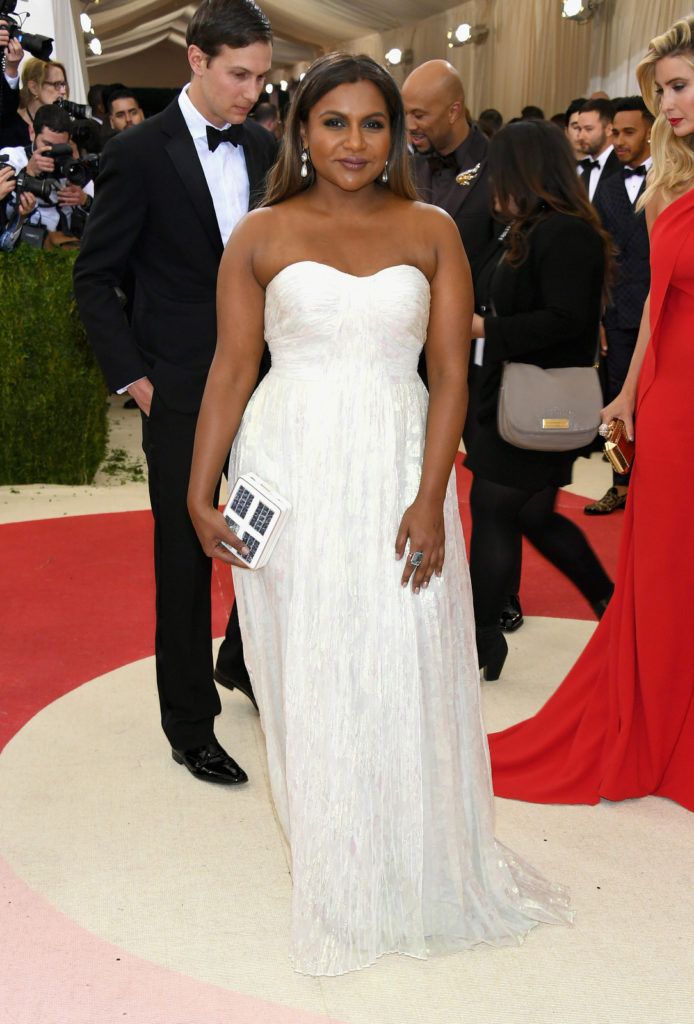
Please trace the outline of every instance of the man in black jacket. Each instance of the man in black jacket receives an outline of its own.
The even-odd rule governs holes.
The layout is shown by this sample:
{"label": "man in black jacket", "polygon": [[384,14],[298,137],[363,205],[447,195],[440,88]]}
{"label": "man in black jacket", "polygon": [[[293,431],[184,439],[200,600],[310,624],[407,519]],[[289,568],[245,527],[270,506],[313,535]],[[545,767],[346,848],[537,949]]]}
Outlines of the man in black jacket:
{"label": "man in black jacket", "polygon": [[579,162],[579,174],[584,183],[591,201],[595,201],[601,187],[610,177],[620,171],[621,166],[612,146],[612,130],[613,108],[611,101],[599,98],[589,100],[583,105],[579,113],[578,124],[578,141],[585,155],[584,159]]}
{"label": "man in black jacket", "polygon": [[[498,261],[502,251],[498,243],[499,225],[493,220],[487,166],[488,139],[468,118],[463,84],[459,74],[446,60],[431,60],[414,69],[403,84],[402,93],[410,142],[415,151],[413,166],[416,185],[422,200],[444,209],[456,223],[470,264],[475,290],[475,311],[483,315],[486,311],[487,288],[480,289],[480,276],[489,280],[490,259]],[[465,446],[469,449],[476,430],[483,342],[473,342],[468,377],[469,401],[464,433]],[[502,613],[502,628],[512,632],[523,624],[523,616],[517,592],[510,595]],[[426,369],[423,356],[420,360],[420,373],[426,383]],[[515,584],[516,592],[520,584],[520,563]]]}
{"label": "man in black jacket", "polygon": [[423,200],[446,210],[458,227],[474,278],[479,260],[493,234],[486,156],[488,143],[486,137],[468,118],[462,81],[457,71],[445,60],[431,60],[414,69],[403,84],[402,93],[410,142],[415,150],[413,165],[417,188]]}
{"label": "man in black jacket", "polygon": [[[186,497],[197,416],[216,341],[215,281],[223,248],[236,222],[258,201],[277,146],[269,133],[245,118],[258,99],[272,59],[270,22],[252,0],[204,0],[189,24],[187,38],[192,80],[173,103],[160,114],[114,138],[105,149],[90,222],[75,269],[75,287],[80,313],[111,390],[129,392],[143,412],[143,446],[148,462],[150,495],[155,523],[156,631],[156,667],[163,729],[171,745],[174,759],[198,778],[227,783],[246,782],[246,775],[215,739],[212,722],[222,708],[213,681],[210,610],[210,562],[201,549],[187,512]],[[232,654],[228,681],[252,695],[245,672],[237,618],[232,615],[224,645]],[[136,282],[130,321],[116,293],[129,271]]]}
{"label": "man in black jacket", "polygon": [[[617,274],[610,303],[603,316],[606,344],[607,400],[612,401],[622,389],[637,340],[643,308],[650,286],[649,241],[644,212],[636,210],[637,201],[645,189],[646,177],[651,165],[650,136],[654,118],[639,95],[617,101],[613,122],[612,137],[615,153],[620,162],[620,173],[612,176],[601,187],[594,203],[604,225],[618,247]],[[625,507],[630,475],[613,472],[613,484],[601,499],[586,506],[584,512],[590,515],[604,515]]]}

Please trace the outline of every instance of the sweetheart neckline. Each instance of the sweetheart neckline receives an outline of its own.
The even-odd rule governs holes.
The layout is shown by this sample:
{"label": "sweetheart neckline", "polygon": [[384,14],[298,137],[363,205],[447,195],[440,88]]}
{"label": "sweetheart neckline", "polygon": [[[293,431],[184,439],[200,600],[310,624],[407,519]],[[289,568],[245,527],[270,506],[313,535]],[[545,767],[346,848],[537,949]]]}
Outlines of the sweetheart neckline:
{"label": "sweetheart neckline", "polygon": [[292,268],[303,265],[310,265],[323,267],[343,276],[358,280],[369,280],[379,276],[384,273],[394,270],[404,268],[413,270],[423,278],[429,288],[430,286],[429,280],[421,269],[411,264],[402,263],[387,266],[371,274],[365,275],[355,275],[328,264],[317,261],[305,259],[307,260],[299,260],[288,264],[277,272],[266,285],[266,291],[279,277]]}

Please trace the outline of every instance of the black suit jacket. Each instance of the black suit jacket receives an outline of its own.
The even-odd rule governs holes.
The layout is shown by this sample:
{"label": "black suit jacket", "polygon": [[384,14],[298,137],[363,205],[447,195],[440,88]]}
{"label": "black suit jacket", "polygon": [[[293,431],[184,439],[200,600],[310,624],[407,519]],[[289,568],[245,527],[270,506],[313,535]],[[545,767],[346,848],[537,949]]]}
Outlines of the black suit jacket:
{"label": "black suit jacket", "polygon": [[[110,389],[119,390],[146,374],[166,406],[180,412],[195,412],[199,407],[216,342],[216,279],[223,246],[211,197],[192,137],[176,100],[159,115],[114,137],[105,148],[89,221],[75,269],[74,283],[80,314]],[[268,131],[247,120],[244,150],[250,185],[250,207],[259,201],[267,172],[276,157],[276,142]],[[129,270],[133,272],[135,288],[131,319],[127,316],[114,289],[121,286]]]}
{"label": "black suit jacket", "polygon": [[[458,228],[471,268],[474,281],[483,254],[493,235],[494,226],[491,209],[489,177],[487,163],[488,140],[474,124],[471,129],[462,171],[481,165],[469,185],[460,185],[453,179],[443,202],[439,204],[454,220]],[[422,200],[432,203],[432,169],[427,157],[416,154],[413,160],[415,183]]]}
{"label": "black suit jacket", "polygon": [[[605,228],[611,235],[617,247],[617,272],[611,300],[603,318],[606,329],[635,330],[639,328],[644,305],[650,286],[650,247],[644,211],[637,212],[631,203],[625,187],[623,176],[619,174],[611,177],[604,185],[596,199],[595,205]],[[646,189],[644,179],[637,197]]]}
{"label": "black suit jacket", "polygon": [[601,190],[614,175],[621,172],[621,164],[613,148],[607,159],[600,175],[597,186],[594,192],[592,202],[595,204],[599,197]]}

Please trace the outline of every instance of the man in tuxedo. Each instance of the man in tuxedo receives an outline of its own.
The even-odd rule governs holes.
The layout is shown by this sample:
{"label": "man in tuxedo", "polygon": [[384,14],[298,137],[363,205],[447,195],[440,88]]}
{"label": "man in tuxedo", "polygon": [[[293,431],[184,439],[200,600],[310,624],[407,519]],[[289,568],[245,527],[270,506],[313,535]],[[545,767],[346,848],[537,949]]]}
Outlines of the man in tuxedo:
{"label": "man in tuxedo", "polygon": [[[210,590],[211,565],[200,546],[187,512],[187,490],[197,416],[216,341],[216,276],[223,249],[235,224],[259,199],[276,150],[275,140],[261,127],[245,119],[261,93],[273,54],[270,21],[252,0],[203,0],[188,27],[187,38],[191,80],[174,102],[160,114],[113,137],[104,151],[96,198],[75,271],[75,291],[81,316],[111,391],[130,393],[140,407],[155,529],[154,562],[156,586],[156,667],[162,724],[176,762],[184,764],[196,778],[233,784],[247,781],[245,773],[217,742],[212,726],[221,706],[213,681]],[[232,614],[224,644],[226,681],[253,698],[244,665],[237,617]],[[126,315],[117,294],[129,271],[135,283],[131,318]]]}
{"label": "man in tuxedo", "polygon": [[[611,235],[618,249],[617,274],[610,303],[603,317],[606,350],[607,400],[612,401],[622,390],[636,343],[644,304],[650,287],[649,240],[643,211],[636,212],[636,204],[645,187],[647,173],[651,166],[650,137],[654,118],[639,95],[619,100],[616,105],[612,130],[612,139],[616,156],[620,163],[620,171],[605,182],[596,196],[595,205],[605,228]],[[590,515],[605,515],[625,507],[630,475],[613,472],[613,484],[601,499],[586,506],[584,512]]]}
{"label": "man in tuxedo", "polygon": [[612,103],[607,99],[598,98],[588,100],[581,108],[578,119],[578,142],[585,155],[578,165],[579,173],[586,187],[590,200],[594,201],[601,184],[621,169],[621,165],[614,151],[612,143],[612,126],[613,112]]}

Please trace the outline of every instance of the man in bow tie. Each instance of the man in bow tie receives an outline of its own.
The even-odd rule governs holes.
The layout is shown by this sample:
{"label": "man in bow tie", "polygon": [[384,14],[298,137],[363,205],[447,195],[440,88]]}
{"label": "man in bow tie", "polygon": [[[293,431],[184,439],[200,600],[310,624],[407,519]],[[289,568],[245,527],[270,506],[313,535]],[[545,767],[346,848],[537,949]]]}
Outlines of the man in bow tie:
{"label": "man in bow tie", "polygon": [[[646,177],[651,165],[650,140],[653,117],[640,95],[616,101],[611,138],[621,171],[604,182],[596,197],[595,206],[605,228],[611,234],[618,251],[617,272],[610,303],[602,317],[605,334],[607,384],[607,401],[612,401],[622,389],[637,339],[643,308],[650,286],[649,241],[644,212],[636,209],[638,199],[645,189]],[[601,499],[586,506],[584,512],[590,515],[605,515],[625,507],[630,475],[614,473],[612,485]]]}
{"label": "man in bow tie", "polygon": [[594,201],[600,187],[609,177],[619,171],[620,164],[613,149],[612,140],[612,129],[613,109],[611,101],[600,98],[588,100],[580,110],[578,120],[578,142],[585,156],[578,164],[578,171],[588,193],[590,200]]}
{"label": "man in bow tie", "polygon": [[[185,765],[196,778],[230,784],[247,781],[245,774],[214,738],[213,722],[222,707],[213,680],[210,595],[211,562],[200,547],[187,512],[187,490],[197,416],[216,341],[216,277],[223,249],[236,223],[259,199],[276,151],[276,141],[261,127],[245,119],[259,97],[271,65],[272,35],[269,20],[252,0],[203,0],[190,22],[187,37],[191,79],[174,102],[160,114],[116,136],[105,148],[95,201],[75,269],[75,288],[80,314],[111,391],[128,391],[140,408],[155,530],[156,632],[156,668],[162,725],[176,762]],[[244,665],[237,617],[232,613],[217,667],[218,679],[254,698]],[[131,319],[123,311],[117,292],[127,274],[134,276],[135,286]]]}

